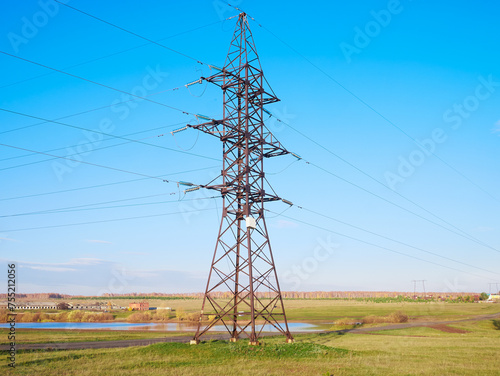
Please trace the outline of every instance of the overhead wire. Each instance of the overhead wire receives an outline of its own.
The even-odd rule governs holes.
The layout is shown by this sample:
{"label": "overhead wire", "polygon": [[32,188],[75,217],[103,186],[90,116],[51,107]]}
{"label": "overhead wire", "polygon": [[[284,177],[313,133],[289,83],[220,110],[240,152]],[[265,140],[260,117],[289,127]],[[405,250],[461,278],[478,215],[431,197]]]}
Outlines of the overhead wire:
{"label": "overhead wire", "polygon": [[[472,275],[476,277],[484,279],[488,279],[488,278],[469,272],[459,269],[438,263],[431,261],[409,254],[379,245],[345,234],[339,232],[298,219],[282,214],[281,216],[288,219],[328,232],[337,235],[365,244],[379,248],[387,251],[418,260],[424,262],[466,274]],[[263,209],[266,211],[275,214],[279,214],[267,209]]]}
{"label": "overhead wire", "polygon": [[483,271],[494,274],[499,275],[500,273],[479,267],[439,254],[435,252],[429,251],[395,239],[372,231],[363,228],[330,216],[298,205],[293,205],[297,208],[336,222],[353,228],[364,232],[399,244],[420,251],[446,260],[451,261],[470,267]]}
{"label": "overhead wire", "polygon": [[[69,6],[68,7],[76,10],[80,12],[88,15],[101,21],[111,25],[120,29],[128,32],[132,34],[140,37],[147,40],[149,39],[140,36],[136,34],[112,24],[108,22],[91,15],[77,9]],[[180,53],[180,54],[198,62],[198,63],[203,64],[203,63],[187,55]],[[67,7],[67,4],[60,3],[59,1],[55,1],[63,5],[66,5]],[[161,46],[170,50],[171,50],[170,48],[163,46]],[[179,53],[178,51],[172,50],[173,51],[177,53]],[[395,253],[399,253],[401,254],[403,253],[397,252]],[[438,265],[440,264],[432,263]],[[181,111],[185,113],[184,111],[180,110]],[[412,257],[414,258],[416,258],[417,257]],[[426,260],[421,260],[424,261]],[[456,270],[458,269],[453,269]],[[287,217],[286,215],[285,217]],[[409,256],[411,257],[413,256]],[[426,262],[428,262],[427,260]],[[441,264],[440,266],[442,266]]]}
{"label": "overhead wire", "polygon": [[[333,77],[320,67],[305,56],[270,30],[258,22],[252,17],[245,12],[257,25],[269,33],[288,48],[298,55],[333,82],[356,99],[357,100],[376,114],[393,127],[410,139],[414,144],[420,148],[426,148],[420,142],[373,107]],[[433,151],[426,150],[431,154],[452,170],[491,198],[498,202],[500,202],[498,198],[473,181]],[[227,5],[243,13],[244,11],[239,8],[228,3],[229,2],[223,0]]]}
{"label": "overhead wire", "polygon": [[83,222],[64,224],[25,228],[15,229],[7,229],[1,230],[8,233],[15,232],[48,229],[66,227],[86,225],[105,223],[122,221],[140,219],[150,218],[180,214],[195,212],[200,212],[205,211],[214,210],[214,208],[207,208],[205,209],[185,210],[176,212],[148,215],[120,218],[110,219],[104,220]]}
{"label": "overhead wire", "polygon": [[[95,62],[104,59],[111,57],[137,49],[150,45],[151,43],[148,42],[140,45],[123,50],[110,54],[89,60],[63,68],[64,69],[70,69]],[[156,40],[158,42],[185,34],[205,28],[224,22],[230,19],[230,17],[223,20],[220,20],[185,31]],[[33,77],[29,78],[6,85],[0,86],[0,89],[27,82],[31,80],[44,77],[54,73],[50,72],[52,73],[47,73]]]}
{"label": "overhead wire", "polygon": [[[148,175],[143,173],[135,172],[118,168],[107,166],[86,161],[73,159],[68,157],[59,156],[51,154],[33,150],[17,146],[10,145],[2,143],[0,143],[0,146],[26,151],[32,152],[33,153],[37,153],[57,158],[71,161],[86,164],[91,166],[98,167],[115,171],[144,177],[152,179],[159,180],[166,183],[180,183],[179,181],[164,179],[154,176]],[[203,187],[202,184],[198,186]]]}
{"label": "overhead wire", "polygon": [[49,66],[44,64],[40,63],[3,51],[0,50],[0,54],[1,53],[7,56],[27,62],[31,64],[39,66],[56,72],[81,80],[124,94],[155,104],[177,111],[182,113],[186,115],[191,115],[195,116],[196,114],[159,102],[119,89],[115,88],[111,86],[94,81],[71,73],[58,69]]}
{"label": "overhead wire", "polygon": [[[251,19],[258,23],[258,25],[266,30],[291,49],[336,83],[341,87],[392,125],[404,133],[418,145],[421,144],[420,143],[364,101],[345,87],[323,70],[312,62],[306,57],[282,40],[269,30],[260,24],[252,17],[247,14]],[[493,250],[500,253],[498,249],[494,248],[483,242],[447,221],[426,209],[420,205],[409,199],[398,192],[391,190],[391,191],[409,202],[454,228],[464,235],[462,235],[424,217],[418,215],[419,217],[461,236],[465,236],[466,238]],[[288,126],[293,130],[328,152],[355,169],[372,180],[383,186],[384,188],[389,189],[390,188],[378,180],[338,155],[303,133],[299,131],[284,121],[278,120]],[[465,178],[492,197],[496,199],[496,198],[474,183],[464,175],[461,175]],[[228,5],[241,12],[245,12],[243,10],[224,1]],[[351,184],[353,184],[345,179],[343,179],[336,175],[333,175]],[[309,163],[310,164],[325,171],[326,170],[316,165]],[[460,171],[454,170],[460,174]],[[363,189],[365,191],[371,193],[367,190]],[[386,201],[391,203],[390,201],[383,199]],[[439,157],[433,153],[434,156]]]}
{"label": "overhead wire", "polygon": [[[177,193],[165,193],[132,198],[96,203],[81,205],[45,210],[32,212],[18,213],[6,215],[1,215],[0,218],[36,215],[47,214],[58,214],[63,213],[96,210],[111,209],[142,206],[175,203],[179,203],[179,200],[158,201],[152,202],[129,204],[110,206],[96,206],[99,205],[104,205],[114,203],[137,200],[154,197],[163,196],[169,196]],[[207,197],[186,199],[182,201],[194,201],[218,198],[216,195],[211,197]]]}
{"label": "overhead wire", "polygon": [[[82,187],[72,188],[63,190],[48,192],[33,194],[10,197],[4,198],[0,198],[0,201],[16,200],[21,199],[37,197],[58,194],[71,192],[90,189],[99,188],[121,184],[133,183],[150,179],[149,176],[145,178],[134,179],[128,180],[101,184]],[[177,172],[173,173],[154,176],[156,178],[162,179],[169,176],[178,174],[189,173],[206,170],[213,169],[219,166],[211,166],[207,167]]]}
{"label": "overhead wire", "polygon": [[[61,125],[72,128],[91,132],[104,135],[110,137],[124,140],[153,147],[171,151],[184,154],[195,156],[207,159],[219,161],[219,159],[206,156],[181,150],[174,149],[159,145],[147,143],[139,140],[135,140],[120,136],[115,135],[108,133],[103,132],[69,124],[32,115],[2,108],[0,108],[0,111],[2,111],[22,116],[36,119],[41,120],[52,123]],[[44,154],[42,152],[36,151],[36,153]]]}
{"label": "overhead wire", "polygon": [[[128,141],[121,143],[101,147],[93,148],[92,151],[98,151],[120,146],[126,145],[134,142],[141,141],[153,138],[157,138],[165,136],[165,134],[159,134],[161,135],[156,135],[134,140]],[[51,158],[45,159],[26,163],[13,166],[6,167],[4,168],[0,168],[0,171],[29,166],[30,165],[46,162],[58,159],[58,157],[53,157]],[[64,155],[67,157],[78,156],[82,154],[78,152],[73,153]],[[75,145],[81,147],[84,145],[93,144],[93,142],[88,142],[90,143],[86,143]],[[74,146],[70,146],[66,148],[60,148],[54,150],[70,149]],[[44,151],[41,153],[47,153],[52,151]],[[33,153],[29,155],[35,155],[38,153]],[[215,157],[214,160],[218,160]],[[188,151],[187,149],[183,151]]]}
{"label": "overhead wire", "polygon": [[[43,152],[51,152],[74,148],[80,146],[94,145],[98,142],[103,142],[112,140],[116,137],[108,137],[98,141],[90,141],[85,143],[81,143],[74,145],[67,146],[48,150],[44,150]],[[156,131],[160,129],[164,129],[180,125],[186,122],[180,122],[176,123],[162,126],[148,129],[130,133],[120,136],[123,137],[127,137],[147,132]],[[29,157],[30,156],[36,155],[36,153],[29,153],[31,154],[26,154],[13,156],[1,159],[0,158],[0,162],[3,162],[9,160]],[[100,149],[92,149],[95,150],[101,150]],[[43,122],[44,125],[47,122]],[[60,119],[55,119],[58,120]],[[114,145],[110,146],[111,147]]]}
{"label": "overhead wire", "polygon": [[185,57],[198,63],[202,65],[209,65],[193,57],[179,51],[166,46],[151,39],[145,37],[122,27],[86,12],[60,1],[54,0],[57,3],[87,16],[113,27],[147,41],[158,46]]}

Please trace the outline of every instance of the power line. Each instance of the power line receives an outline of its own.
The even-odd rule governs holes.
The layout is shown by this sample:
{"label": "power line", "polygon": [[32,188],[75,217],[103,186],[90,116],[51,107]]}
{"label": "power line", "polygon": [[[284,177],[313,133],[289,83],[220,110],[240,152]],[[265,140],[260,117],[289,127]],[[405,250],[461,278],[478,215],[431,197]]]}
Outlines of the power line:
{"label": "power line", "polygon": [[[64,69],[69,69],[92,63],[97,61],[131,51],[146,46],[150,45],[152,43],[145,43],[140,45],[123,50],[110,54],[93,59],[63,68]],[[212,26],[213,25],[224,22],[231,18],[226,18],[226,19],[218,21],[213,22],[206,25],[201,26],[182,32],[166,37],[157,40],[157,42],[172,38],[195,31]],[[27,82],[31,80],[44,77],[53,73],[47,73],[33,77],[2,86],[0,86],[0,89]]]}
{"label": "power line", "polygon": [[104,220],[84,222],[66,224],[46,226],[26,228],[2,230],[2,231],[10,233],[11,232],[17,232],[22,231],[48,229],[66,227],[85,225],[104,223],[122,221],[128,220],[141,219],[180,214],[206,211],[210,210],[214,210],[214,208],[209,208],[205,209],[201,209],[181,211],[169,213],[164,213],[152,215],[137,216],[133,217],[120,218]]}
{"label": "power line", "polygon": [[[132,98],[127,100],[117,102],[113,102],[112,104],[95,108],[63,116],[52,120],[61,120],[76,116],[82,115],[108,108],[117,105],[137,100],[136,98]],[[3,134],[14,132],[30,128],[47,123],[47,120],[42,122],[36,123],[16,128],[0,132],[0,135]],[[153,96],[168,91],[174,91],[179,89],[180,87],[170,89],[159,92],[146,95],[145,97]]]}
{"label": "power line", "polygon": [[[395,191],[391,190],[399,196],[460,232],[460,234],[447,228],[437,223],[408,210],[381,197],[367,190],[320,167],[311,163],[305,162],[331,174],[340,179],[382,199],[407,211],[423,219],[441,227],[458,235],[466,237],[466,238],[493,250],[500,253],[500,251],[483,242],[447,221],[433,213],[399,193]],[[420,143],[368,104],[315,64],[306,57],[284,41],[275,34],[260,24],[257,24],[260,26],[289,48],[296,53],[338,85],[393,126],[402,132],[413,141],[418,146]],[[289,127],[296,132],[334,156],[385,188],[391,189],[378,180],[324,146],[280,119],[276,119]],[[451,166],[447,165],[460,174],[470,182],[475,185],[496,200],[496,198],[484,190]],[[241,12],[245,11],[224,1],[229,6]],[[446,164],[446,162],[433,153],[432,154]],[[253,20],[256,21],[253,17],[249,17]]]}
{"label": "power line", "polygon": [[[372,246],[394,253],[415,259],[424,262],[463,273],[475,276],[480,278],[487,279],[486,277],[481,276],[465,271],[451,267],[431,261],[427,260],[405,253],[401,252],[382,246],[357,238],[344,234],[304,221],[282,214],[281,216],[297,222],[305,224],[309,226],[313,227],[353,240]],[[274,214],[278,214],[278,213],[265,209],[267,211]]]}
{"label": "power line", "polygon": [[38,211],[32,212],[18,213],[0,216],[0,218],[47,214],[57,214],[62,213],[95,210],[112,209],[128,207],[142,206],[162,204],[186,202],[187,201],[194,201],[217,198],[217,196],[209,197],[204,197],[189,199],[161,201],[143,203],[129,204],[101,207],[103,206],[93,207],[94,206],[129,201],[137,200],[154,197],[170,195],[174,195],[178,194],[174,192],[172,193],[166,193],[144,196],[125,199],[103,202],[81,205]]}
{"label": "power line", "polygon": [[[262,28],[275,37],[279,41],[301,57],[320,72],[345,91],[384,120],[393,127],[399,131],[412,141],[417,146],[421,148],[425,148],[421,143],[401,128],[354,93],[309,59],[290,45],[280,38],[274,33],[258,22],[253,17],[249,17],[253,20]],[[494,196],[469,178],[446,161],[442,158],[432,151],[428,150],[428,152],[470,183],[492,198],[496,201],[499,202],[498,198]],[[238,10],[240,9],[224,1],[228,5]]]}
{"label": "power line", "polygon": [[[27,195],[19,196],[4,198],[0,198],[0,201],[4,201],[22,199],[42,196],[58,194],[77,191],[82,190],[98,188],[115,185],[136,182],[150,179],[149,177],[143,178],[135,179],[102,184],[83,187],[79,187],[70,189],[48,192]],[[207,167],[190,170],[177,172],[163,175],[154,176],[153,178],[157,178],[162,179],[168,176],[199,171],[213,169],[219,166],[210,166],[212,167]]]}
{"label": "power line", "polygon": [[[166,147],[159,145],[152,144],[144,142],[139,140],[135,140],[124,137],[111,134],[73,125],[32,115],[27,114],[2,108],[0,110],[6,112],[22,116],[36,119],[41,120],[52,123],[61,125],[72,128],[91,132],[103,135],[114,138],[125,140],[127,141],[145,145],[180,153],[218,161],[218,159],[201,155],[199,154],[189,152]],[[38,153],[45,154],[42,152],[35,152]],[[9,169],[8,167],[4,169]]]}
{"label": "power line", "polygon": [[53,71],[94,84],[108,89],[140,99],[174,110],[178,111],[184,114],[196,116],[196,114],[171,106],[143,97],[125,91],[120,89],[117,89],[108,85],[103,84],[65,71],[50,67],[46,65],[27,59],[8,53],[4,51],[0,51],[0,53],[35,65],[40,66]]}
{"label": "power line", "polygon": [[473,241],[497,252],[500,252],[500,251],[483,242],[459,228],[410,199],[396,191],[390,190],[391,189],[372,176],[338,155],[328,148],[324,146],[289,124],[271,114],[276,119],[297,133],[329,153],[356,170],[380,185],[429,214],[445,223],[457,231],[452,230],[438,223],[420,215],[377,194],[333,173],[328,170],[302,158],[307,164],[315,167],[335,177],[388,203],[412,214],[426,221],[465,238]]}
{"label": "power line", "polygon": [[[464,232],[463,230],[458,229],[461,233],[454,230],[446,227],[432,220],[410,210],[400,205],[386,199],[381,196],[362,187],[357,184],[350,181],[337,175],[330,171],[311,162],[305,162],[335,177],[340,180],[357,188],[373,196],[378,198],[383,201],[388,203],[424,220],[448,231],[472,241],[483,246],[491,249],[497,252],[500,252],[500,250],[497,249]],[[454,227],[453,225],[450,226]]]}
{"label": "power line", "polygon": [[0,146],[2,146],[20,150],[32,152],[57,158],[85,164],[106,169],[140,176],[152,179],[160,180],[167,183],[173,182],[180,183],[176,181],[172,181],[145,174],[126,170],[98,164],[70,158],[61,156],[57,156],[52,154],[42,152],[29,149],[11,145],[0,143]]}
{"label": "power line", "polygon": [[297,208],[328,219],[370,234],[405,246],[438,257],[461,264],[465,266],[471,267],[479,270],[494,274],[500,274],[500,273],[489,270],[479,267],[477,267],[471,264],[467,263],[448,257],[409,244],[374,232],[346,222],[318,212],[310,209],[304,208],[303,206],[293,205]]}
{"label": "power line", "polygon": [[[164,136],[164,134],[159,134],[161,135],[157,135],[144,138],[138,140],[130,141],[125,142],[112,145],[105,146],[97,148],[93,148],[92,151],[98,151],[107,149],[128,144],[139,141],[152,138],[158,138]],[[0,169],[0,171],[16,168],[18,168],[49,161],[58,159],[58,157],[50,158],[32,162],[25,163]],[[66,154],[66,157],[76,156],[81,154],[78,152],[71,154]],[[94,144],[91,142],[87,143],[76,145],[81,146],[90,144]],[[53,150],[61,150],[66,148],[58,148]],[[45,151],[42,153],[47,153],[52,151]],[[68,148],[72,148],[74,146],[69,146]],[[212,158],[206,157],[208,160]],[[33,153],[32,155],[37,153]]]}
{"label": "power line", "polygon": [[[181,122],[173,124],[152,128],[149,129],[122,135],[122,137],[127,137],[142,133],[144,133],[152,131],[156,131],[160,129],[169,128],[183,124],[186,122]],[[57,151],[64,150],[68,148],[73,148],[79,146],[85,146],[90,144],[94,144],[96,142],[90,141],[86,143],[80,143],[75,145],[67,146],[60,148],[52,149],[48,150],[44,150],[44,152],[52,152]],[[0,162],[15,159],[23,158],[31,156],[36,155],[36,153],[29,153],[31,154],[26,154],[14,156],[6,158],[0,159]],[[102,142],[107,141],[114,139],[114,137],[110,137],[108,138],[104,138],[101,140]],[[100,150],[103,148],[93,149],[94,150]],[[45,124],[45,122],[37,124]],[[54,120],[61,120],[59,118]],[[122,144],[117,144],[118,146]],[[116,145],[111,145],[111,147]]]}
{"label": "power line", "polygon": [[186,54],[166,46],[159,43],[153,40],[142,36],[134,32],[128,30],[124,28],[88,13],[64,3],[57,0],[53,0],[57,3],[67,7],[87,16],[97,20],[120,30],[135,36],[163,48],[192,60],[202,65],[209,65],[201,61]]}

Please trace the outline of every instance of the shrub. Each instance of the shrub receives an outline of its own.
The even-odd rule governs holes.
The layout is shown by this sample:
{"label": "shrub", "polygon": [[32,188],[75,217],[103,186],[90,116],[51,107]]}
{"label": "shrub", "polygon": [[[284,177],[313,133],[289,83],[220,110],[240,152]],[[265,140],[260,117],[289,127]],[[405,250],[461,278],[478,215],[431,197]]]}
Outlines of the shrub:
{"label": "shrub", "polygon": [[146,312],[135,312],[127,318],[127,321],[132,322],[144,322],[149,321],[151,320],[151,316]]}
{"label": "shrub", "polygon": [[357,321],[351,318],[340,318],[342,319],[338,319],[335,321],[335,325],[341,326],[345,326],[354,325],[359,321]]}
{"label": "shrub", "polygon": [[84,317],[84,312],[79,310],[75,310],[75,311],[70,312],[68,316],[68,321],[71,322],[81,322],[83,317]]}
{"label": "shrub", "polygon": [[199,321],[200,315],[199,313],[190,313],[185,315],[185,320],[188,321]]}
{"label": "shrub", "polygon": [[184,308],[180,307],[181,308],[176,309],[176,318],[181,321],[185,318],[186,314],[185,313]]}
{"label": "shrub", "polygon": [[55,315],[55,321],[61,322],[65,322],[69,320],[68,319],[69,312],[63,312]]}
{"label": "shrub", "polygon": [[3,322],[7,322],[8,314],[8,310],[6,309],[0,309],[0,322],[5,323]]}
{"label": "shrub", "polygon": [[496,330],[500,330],[500,320],[492,320],[493,326],[494,326]]}
{"label": "shrub", "polygon": [[388,319],[391,320],[387,322],[396,323],[404,323],[408,322],[408,315],[407,315],[400,311],[396,311],[398,312],[391,313],[388,317]]}
{"label": "shrub", "polygon": [[168,310],[159,310],[154,314],[153,319],[156,321],[168,321],[170,318],[170,311]]}
{"label": "shrub", "polygon": [[208,320],[211,322],[215,320],[217,316],[212,314],[213,315],[208,315]]}
{"label": "shrub", "polygon": [[408,316],[402,312],[401,311],[397,311],[386,316],[368,316],[363,319],[363,323],[367,324],[376,323],[403,323],[408,322]]}

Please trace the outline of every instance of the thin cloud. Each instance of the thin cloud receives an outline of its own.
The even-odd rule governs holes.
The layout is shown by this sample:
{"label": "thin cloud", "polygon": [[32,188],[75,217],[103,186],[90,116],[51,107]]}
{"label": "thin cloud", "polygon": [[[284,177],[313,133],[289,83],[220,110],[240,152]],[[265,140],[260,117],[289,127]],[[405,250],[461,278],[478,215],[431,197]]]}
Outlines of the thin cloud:
{"label": "thin cloud", "polygon": [[493,133],[500,133],[500,120],[498,120],[495,124],[495,128],[493,129]]}
{"label": "thin cloud", "polygon": [[490,232],[495,230],[495,228],[486,226],[478,226],[480,227],[476,227],[474,230],[478,232]]}
{"label": "thin cloud", "polygon": [[152,254],[148,252],[138,252],[128,251],[124,251],[119,253],[123,254],[132,255],[137,255],[142,256],[146,255],[147,256]]}
{"label": "thin cloud", "polygon": [[89,239],[84,241],[91,243],[110,244],[114,244],[112,242],[103,240],[97,240]]}
{"label": "thin cloud", "polygon": [[277,228],[297,228],[298,226],[298,224],[297,223],[285,220],[278,220],[277,224],[276,225]]}
{"label": "thin cloud", "polygon": [[110,262],[102,259],[92,258],[73,258],[69,262],[61,263],[49,263],[35,262],[23,261],[21,266],[25,266],[31,268],[33,267],[31,266],[53,267],[61,268],[66,267],[70,267],[80,265],[94,265],[98,264],[109,263]]}
{"label": "thin cloud", "polygon": [[18,240],[10,238],[4,237],[0,237],[0,241],[5,241],[18,242]]}
{"label": "thin cloud", "polygon": [[39,270],[43,271],[56,272],[62,272],[77,271],[77,269],[71,268],[60,267],[42,266],[27,266],[28,269]]}

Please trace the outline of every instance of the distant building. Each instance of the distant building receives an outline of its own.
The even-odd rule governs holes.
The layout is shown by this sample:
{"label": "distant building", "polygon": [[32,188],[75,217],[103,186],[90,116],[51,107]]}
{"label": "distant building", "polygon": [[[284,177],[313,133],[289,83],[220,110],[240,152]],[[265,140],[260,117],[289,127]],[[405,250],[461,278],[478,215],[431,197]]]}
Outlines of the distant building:
{"label": "distant building", "polygon": [[149,302],[145,301],[141,302],[137,302],[139,303],[134,302],[129,304],[129,309],[134,310],[145,311],[149,310]]}

